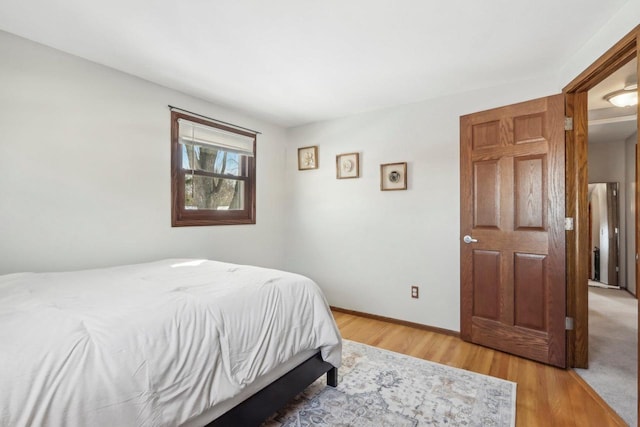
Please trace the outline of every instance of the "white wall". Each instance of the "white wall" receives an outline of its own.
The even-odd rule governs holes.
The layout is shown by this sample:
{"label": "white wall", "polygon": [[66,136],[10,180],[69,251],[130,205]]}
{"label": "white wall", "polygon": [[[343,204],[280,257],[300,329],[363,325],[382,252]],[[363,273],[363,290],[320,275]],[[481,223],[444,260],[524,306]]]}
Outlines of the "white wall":
{"label": "white wall", "polygon": [[[4,33],[0,33],[0,174],[0,272],[55,270],[101,266],[173,256],[203,256],[236,262],[286,268],[306,274],[317,280],[334,305],[455,330],[459,330],[459,115],[556,93],[640,21],[640,2],[629,1],[604,29],[568,59],[566,66],[534,81],[516,81],[497,88],[476,91],[305,126],[285,132],[281,128]],[[252,226],[170,228],[169,121],[168,103],[263,131],[258,147],[258,225]],[[409,191],[379,192],[379,163],[406,160],[409,164]],[[335,180],[335,154],[352,151],[361,152],[362,178],[353,180]],[[296,165],[297,146],[320,145],[320,169],[298,172]],[[421,285],[421,299],[409,299],[409,285]]]}
{"label": "white wall", "polygon": [[[289,240],[285,251],[287,268],[308,275],[320,284],[331,305],[459,331],[459,116],[469,113],[554,93],[548,78],[413,104],[290,129],[287,155],[287,177],[291,207],[287,233]],[[379,164],[384,163],[408,161],[408,190],[381,192],[379,185]],[[336,180],[335,155],[355,151],[361,154],[361,179]],[[297,147],[319,145],[319,170],[298,171],[296,165]],[[410,299],[410,285],[420,285],[420,299]]]}
{"label": "white wall", "polygon": [[[627,268],[626,264],[627,256],[627,242],[626,237],[628,232],[626,224],[626,220],[625,209],[627,205],[627,197],[628,190],[626,180],[626,146],[625,141],[613,141],[615,142],[597,143],[590,143],[588,149],[588,175],[589,183],[608,182],[619,182],[618,207],[620,226],[619,249],[619,274],[620,286],[626,287],[629,279],[627,275]],[[605,280],[605,273],[601,270],[601,279]],[[605,202],[605,212],[606,210],[606,200]]]}
{"label": "white wall", "polygon": [[[628,0],[626,4],[595,34],[579,49],[575,50],[572,55],[568,58],[566,64],[561,68],[557,74],[557,84],[559,88],[563,87],[569,83],[632,30],[640,24],[640,1],[636,0]],[[563,43],[560,39],[559,43]]]}
{"label": "white wall", "polygon": [[636,166],[635,162],[636,156],[637,133],[629,137],[625,142],[625,172],[627,185],[626,188],[626,198],[627,202],[625,208],[626,224],[627,228],[625,233],[627,250],[626,264],[627,278],[627,289],[636,296],[635,252],[637,252],[635,248],[635,235],[636,231],[635,216],[635,193],[636,189],[635,182],[635,170]]}
{"label": "white wall", "polygon": [[[144,261],[167,257],[201,257],[282,268],[283,256],[285,131],[280,128],[116,71],[6,33],[0,32],[0,185],[0,274],[10,272],[76,269]],[[262,131],[258,139],[257,198],[257,225],[171,228],[170,223],[170,116],[168,104]]]}
{"label": "white wall", "polygon": [[[549,75],[530,82],[515,82],[494,88],[450,96],[290,129],[288,135],[287,167],[288,195],[291,216],[287,223],[286,265],[288,269],[308,275],[321,285],[331,305],[459,331],[459,116],[470,113],[561,92],[561,89],[640,22],[640,2],[629,1],[611,20],[580,49],[570,56],[562,69],[549,70]],[[406,160],[409,164],[409,191],[379,192],[379,164]],[[361,152],[362,178],[353,180],[335,180],[335,154],[353,151]],[[320,169],[307,171],[296,171],[296,148],[310,145],[319,145]],[[422,290],[419,300],[410,299],[409,286],[418,284]]]}

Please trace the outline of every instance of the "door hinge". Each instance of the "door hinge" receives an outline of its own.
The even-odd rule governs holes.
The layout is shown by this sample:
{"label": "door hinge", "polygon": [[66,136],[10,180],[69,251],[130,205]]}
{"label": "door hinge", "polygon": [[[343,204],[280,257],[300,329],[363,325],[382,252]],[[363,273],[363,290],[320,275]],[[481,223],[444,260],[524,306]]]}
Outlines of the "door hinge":
{"label": "door hinge", "polygon": [[565,131],[572,131],[573,129],[573,118],[571,117],[565,117],[565,123],[564,125]]}
{"label": "door hinge", "polygon": [[574,328],[574,318],[570,317],[566,316],[568,317],[565,317],[565,330],[573,330]]}
{"label": "door hinge", "polygon": [[574,230],[574,218],[572,217],[566,217],[565,220],[565,230],[567,231]]}

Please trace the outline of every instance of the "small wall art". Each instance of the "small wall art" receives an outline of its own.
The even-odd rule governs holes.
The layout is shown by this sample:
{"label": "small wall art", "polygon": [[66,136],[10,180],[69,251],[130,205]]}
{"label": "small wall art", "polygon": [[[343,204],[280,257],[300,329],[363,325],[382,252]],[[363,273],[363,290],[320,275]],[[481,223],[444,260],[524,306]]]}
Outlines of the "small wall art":
{"label": "small wall art", "polygon": [[311,146],[307,147],[298,148],[298,170],[318,169],[318,146]]}
{"label": "small wall art", "polygon": [[359,178],[359,153],[344,153],[336,156],[336,179]]}
{"label": "small wall art", "polygon": [[395,163],[381,164],[380,169],[380,183],[382,191],[399,190],[407,190],[407,162],[402,162],[400,163]]}

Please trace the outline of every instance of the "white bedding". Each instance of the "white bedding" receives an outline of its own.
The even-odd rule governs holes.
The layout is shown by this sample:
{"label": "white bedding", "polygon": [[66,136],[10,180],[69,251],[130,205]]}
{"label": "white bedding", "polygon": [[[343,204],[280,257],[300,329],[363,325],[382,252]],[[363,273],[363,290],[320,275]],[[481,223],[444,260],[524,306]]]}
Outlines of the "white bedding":
{"label": "white bedding", "polygon": [[300,275],[274,270],[202,260],[167,260],[153,263],[65,273],[23,273],[0,276],[0,426],[48,425],[53,426],[174,426],[186,423],[240,393],[256,380],[301,352],[319,348],[324,359],[336,367],[341,364],[341,339],[325,299],[313,281]]}

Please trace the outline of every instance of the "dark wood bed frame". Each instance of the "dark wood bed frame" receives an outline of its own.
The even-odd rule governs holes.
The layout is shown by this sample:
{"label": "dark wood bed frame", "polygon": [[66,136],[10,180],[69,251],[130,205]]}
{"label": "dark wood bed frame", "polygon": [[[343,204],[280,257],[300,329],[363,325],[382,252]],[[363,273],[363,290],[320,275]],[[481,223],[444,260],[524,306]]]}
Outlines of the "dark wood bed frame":
{"label": "dark wood bed frame", "polygon": [[286,404],[294,397],[325,373],[327,374],[327,385],[337,387],[338,373],[337,368],[323,360],[319,352],[278,379],[210,423],[205,427],[247,427],[258,426]]}

